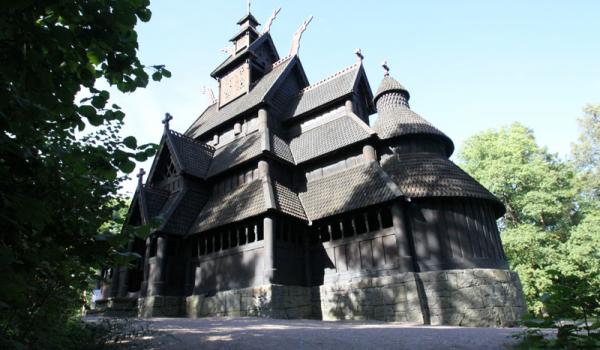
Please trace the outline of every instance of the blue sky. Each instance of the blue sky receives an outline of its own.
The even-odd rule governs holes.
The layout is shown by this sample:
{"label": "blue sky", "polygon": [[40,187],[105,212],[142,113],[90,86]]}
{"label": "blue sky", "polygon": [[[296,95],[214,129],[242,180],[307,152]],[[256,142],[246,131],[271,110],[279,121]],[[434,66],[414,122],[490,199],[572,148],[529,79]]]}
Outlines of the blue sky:
{"label": "blue sky", "polygon": [[[383,75],[380,63],[386,58],[392,73],[411,93],[411,108],[449,135],[459,148],[467,137],[488,128],[495,128],[518,121],[534,130],[539,143],[562,155],[567,155],[578,134],[576,119],[586,103],[600,103],[600,1],[504,1],[500,2],[468,1],[312,1],[253,0],[252,12],[263,25],[274,9],[283,7],[270,30],[281,57],[287,55],[293,33],[307,17],[315,16],[301,40],[300,57],[310,82],[315,82],[355,62],[354,49],[361,48],[365,56],[364,64],[372,90],[376,89]],[[172,1],[153,1],[150,7],[153,13],[151,22],[138,25],[140,56],[144,64],[165,64],[174,76],[129,95],[113,92],[112,101],[118,103],[127,114],[123,135],[135,135],[142,142],[158,142],[162,131],[161,119],[166,111],[173,115],[172,129],[183,132],[206,107],[207,101],[200,91],[205,84],[217,91],[217,83],[208,74],[227,56],[219,51],[237,31],[236,21],[246,13],[246,0],[208,1]],[[126,184],[125,190],[130,193],[135,186],[133,181]],[[149,161],[141,166],[150,168]]]}

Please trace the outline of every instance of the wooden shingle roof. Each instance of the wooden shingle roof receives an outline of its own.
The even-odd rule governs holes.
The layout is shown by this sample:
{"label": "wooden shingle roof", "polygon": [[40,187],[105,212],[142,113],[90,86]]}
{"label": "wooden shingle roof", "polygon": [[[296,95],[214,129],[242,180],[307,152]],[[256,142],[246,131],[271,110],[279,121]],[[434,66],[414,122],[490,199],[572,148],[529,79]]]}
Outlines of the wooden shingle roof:
{"label": "wooden shingle roof", "polygon": [[362,66],[357,63],[342,70],[329,77],[303,89],[300,94],[296,105],[293,112],[289,117],[297,117],[323,105],[330,102],[352,93],[354,88]]}
{"label": "wooden shingle roof", "polygon": [[382,160],[382,167],[391,177],[398,186],[405,196],[418,198],[423,197],[467,197],[491,200],[497,204],[499,211],[504,212],[504,208],[501,202],[483,186],[452,162],[439,154],[422,152],[424,153],[411,153],[394,155]]}
{"label": "wooden shingle roof", "polygon": [[166,218],[161,228],[161,231],[178,235],[185,235],[188,231],[195,220],[198,213],[208,200],[208,196],[205,194],[191,189],[187,189],[177,194],[177,198],[173,203],[173,208],[170,208],[170,215]]}
{"label": "wooden shingle roof", "polygon": [[376,92],[374,98],[375,103],[379,97],[383,94],[387,92],[398,91],[406,94],[407,99],[411,97],[408,90],[394,78],[386,74],[382,80]]}
{"label": "wooden shingle roof", "polygon": [[190,233],[202,232],[218,226],[242,220],[262,213],[266,211],[265,198],[263,191],[262,180],[255,180],[226,193],[215,194],[213,193],[206,204],[199,213],[193,225],[190,230]]}
{"label": "wooden shingle roof", "polygon": [[217,103],[213,104],[206,109],[185,133],[188,137],[196,138],[207,133],[216,127],[257,106],[261,103],[284,72],[296,60],[296,56],[285,58],[274,64],[272,70],[260,79],[251,89],[248,93],[234,100],[221,108],[217,108]]}
{"label": "wooden shingle roof", "polygon": [[305,191],[299,193],[300,200],[309,219],[314,221],[325,217],[384,202],[397,198],[400,194],[390,187],[385,176],[377,164],[363,164],[308,182]]}
{"label": "wooden shingle roof", "polygon": [[378,117],[373,125],[373,129],[378,135],[380,139],[390,139],[396,137],[407,135],[424,134],[432,135],[440,137],[449,145],[450,151],[454,148],[453,144],[449,137],[435,127],[429,122],[406,106],[400,105],[393,108],[389,108],[379,113]]}
{"label": "wooden shingle roof", "polygon": [[261,154],[261,135],[258,131],[247,136],[237,139],[230,143],[216,150],[207,176],[210,177],[214,176],[236,165],[249,160]]}
{"label": "wooden shingle roof", "polygon": [[[249,183],[243,185],[226,193],[213,193],[208,200],[197,216],[195,222],[189,230],[190,234],[201,232],[221,226],[239,221],[264,213],[271,209],[301,219],[306,219],[306,215],[297,194],[288,187],[281,183],[276,181],[264,183],[260,178]],[[273,207],[269,207],[265,197],[269,195],[264,191],[270,191],[267,186],[272,186],[275,202]]]}
{"label": "wooden shingle roof", "polygon": [[169,130],[166,132],[169,140],[174,149],[173,150],[182,168],[183,172],[195,176],[199,178],[203,178],[207,175],[215,149],[212,147],[197,141],[182,134]]}
{"label": "wooden shingle roof", "polygon": [[368,126],[358,119],[348,115],[346,115],[328,122],[305,132],[290,140],[290,146],[295,162],[299,164],[317,157],[336,151],[341,148],[348,146],[367,139],[371,136]]}

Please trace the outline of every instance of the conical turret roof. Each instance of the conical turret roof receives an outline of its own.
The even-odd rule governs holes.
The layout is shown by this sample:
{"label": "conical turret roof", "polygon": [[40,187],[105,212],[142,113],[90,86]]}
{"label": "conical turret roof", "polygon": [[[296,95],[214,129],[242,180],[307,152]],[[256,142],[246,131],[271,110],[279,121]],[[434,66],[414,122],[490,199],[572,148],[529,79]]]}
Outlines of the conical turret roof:
{"label": "conical turret roof", "polygon": [[395,138],[410,135],[425,135],[432,136],[439,139],[446,144],[446,152],[448,156],[452,154],[454,147],[453,143],[450,138],[418,114],[411,110],[408,104],[409,92],[394,78],[386,74],[380,84],[374,99],[378,113],[378,117],[373,126],[373,129],[382,140]]}
{"label": "conical turret roof", "polygon": [[385,75],[377,90],[377,91],[374,97],[375,104],[380,96],[387,92],[392,92],[396,91],[398,92],[402,92],[406,94],[407,101],[411,97],[407,89],[395,79],[389,75]]}

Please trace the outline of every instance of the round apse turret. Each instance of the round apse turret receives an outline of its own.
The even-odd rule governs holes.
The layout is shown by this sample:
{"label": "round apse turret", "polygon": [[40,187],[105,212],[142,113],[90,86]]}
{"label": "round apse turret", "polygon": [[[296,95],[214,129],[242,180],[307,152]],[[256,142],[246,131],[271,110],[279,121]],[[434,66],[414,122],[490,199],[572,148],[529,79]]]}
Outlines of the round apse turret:
{"label": "round apse turret", "polygon": [[425,151],[436,150],[448,157],[451,155],[454,149],[454,145],[450,138],[422,117],[410,109],[409,100],[411,95],[406,88],[390,75],[386,64],[383,65],[386,70],[385,75],[378,88],[374,97],[374,101],[379,116],[372,127],[380,139],[385,141],[391,145],[395,145],[403,149],[417,151]]}

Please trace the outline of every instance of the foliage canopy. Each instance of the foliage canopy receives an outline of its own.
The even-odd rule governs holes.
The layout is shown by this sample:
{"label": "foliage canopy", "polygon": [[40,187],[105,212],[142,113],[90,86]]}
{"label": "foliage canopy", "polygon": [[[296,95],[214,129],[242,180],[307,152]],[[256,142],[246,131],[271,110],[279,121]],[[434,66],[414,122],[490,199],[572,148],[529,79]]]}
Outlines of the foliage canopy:
{"label": "foliage canopy", "polygon": [[[0,174],[3,180],[0,184],[0,276],[3,286],[0,290],[0,344],[4,346],[61,347],[59,336],[68,319],[81,303],[81,293],[99,268],[117,257],[116,251],[128,238],[113,232],[104,240],[97,239],[99,229],[120,205],[117,192],[124,173],[132,172],[135,160],[142,161],[155,152],[153,145],[138,145],[134,137],[123,138],[118,134],[125,115],[118,106],[109,103],[109,91],[96,88],[99,78],[122,92],[132,92],[147,85],[150,73],[155,81],[171,75],[162,65],[147,67],[139,61],[136,25],[139,21],[148,21],[151,16],[148,0],[122,0],[42,1],[25,0],[5,3],[0,14]],[[78,94],[88,96],[78,102]]]}

